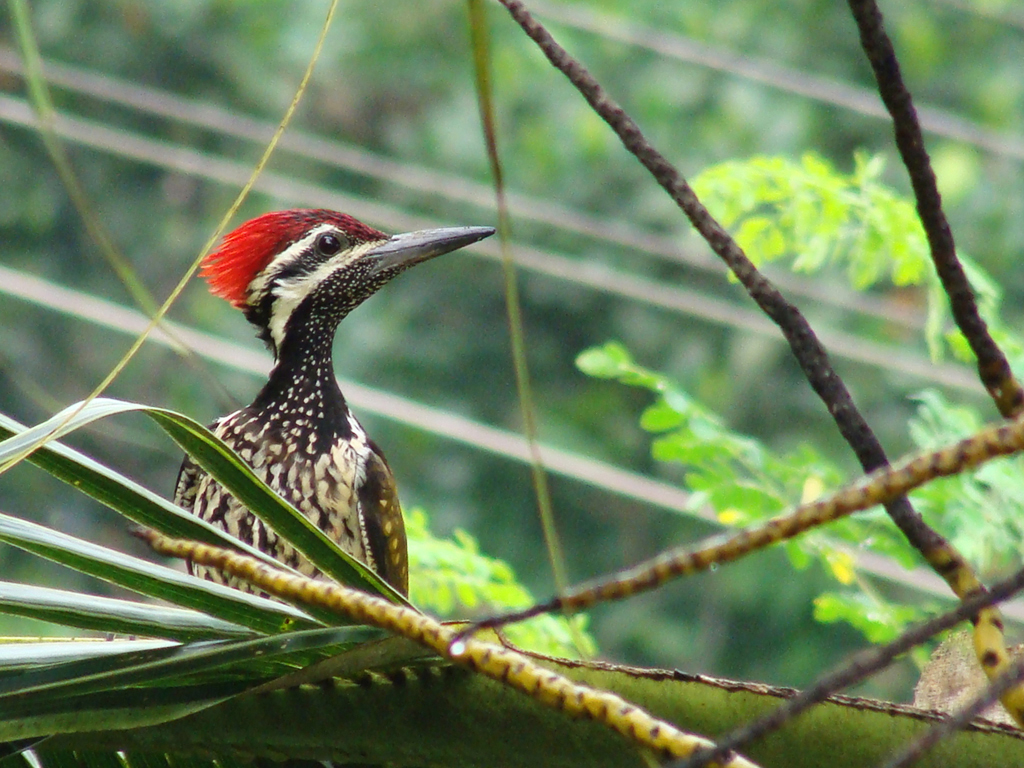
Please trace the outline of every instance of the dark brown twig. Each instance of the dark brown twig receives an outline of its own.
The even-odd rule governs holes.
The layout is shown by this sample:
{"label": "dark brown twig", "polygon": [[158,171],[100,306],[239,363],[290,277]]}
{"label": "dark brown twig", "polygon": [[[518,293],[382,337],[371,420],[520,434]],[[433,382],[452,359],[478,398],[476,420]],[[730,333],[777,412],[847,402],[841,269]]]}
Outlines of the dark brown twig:
{"label": "dark brown twig", "polygon": [[1004,417],[1013,417],[1024,408],[1024,391],[1013,375],[1005,357],[989,333],[986,323],[979,314],[973,291],[957,256],[951,229],[942,208],[941,198],[911,96],[902,79],[900,69],[892,43],[885,31],[882,16],[875,0],[847,0],[859,29],[861,44],[873,70],[881,97],[893,120],[896,144],[908,172],[916,200],[918,213],[924,227],[937,273],[950,302],[953,318],[977,357],[980,378]]}
{"label": "dark brown twig", "polygon": [[[701,752],[674,764],[671,768],[703,768],[733,750],[741,749],[752,741],[774,731],[813,705],[842,690],[863,680],[892,663],[897,657],[942,631],[972,617],[982,608],[1003,601],[1024,588],[1024,568],[1010,577],[996,584],[986,592],[979,592],[969,597],[952,610],[906,631],[895,640],[883,646],[871,648],[856,655],[842,667],[828,674],[768,714],[719,738],[714,749]],[[984,703],[966,719],[965,723],[997,699],[1004,689],[996,691],[994,686],[988,686]],[[944,721],[942,725],[947,726],[951,721]]]}
{"label": "dark brown twig", "polygon": [[[664,552],[627,570],[573,588],[561,595],[529,608],[480,620],[462,632],[464,637],[481,628],[494,628],[549,612],[586,609],[601,602],[628,598],[660,586],[674,578],[691,575],[740,558],[760,549],[791,539],[812,529],[899,497],[938,478],[956,475],[999,457],[1024,451],[1024,416],[1011,421],[1002,421],[967,438],[934,451],[909,457],[892,466],[887,466],[825,497],[799,505],[790,512],[729,534],[715,536],[694,547],[681,546]],[[938,571],[957,570],[950,580],[956,593],[962,600],[984,589],[968,570],[958,569],[957,561],[940,559],[936,562]],[[984,618],[986,650],[992,650],[992,662],[986,662],[986,669],[999,667],[1006,651],[991,647],[1002,639],[1002,625],[996,609],[988,609]]]}
{"label": "dark brown twig", "polygon": [[[260,591],[301,607],[327,611],[362,624],[380,628],[411,641],[529,697],[540,704],[570,716],[591,719],[655,755],[670,758],[687,756],[712,745],[706,738],[682,731],[613,693],[573,682],[518,652],[500,645],[475,639],[456,640],[456,630],[410,607],[395,604],[384,598],[340,583],[309,578],[288,572],[233,550],[184,539],[169,537],[151,529],[136,529],[133,533],[161,554],[209,567],[229,576],[244,580]],[[721,763],[721,768],[758,768],[738,754]]]}
{"label": "dark brown twig", "polygon": [[[779,326],[811,386],[823,402],[866,473],[888,464],[884,449],[856,407],[849,392],[830,364],[826,350],[798,309],[784,298],[771,282],[760,273],[735,241],[711,215],[676,168],[647,141],[639,127],[603,89],[583,65],[568,54],[518,0],[500,0],[515,20],[544,53],[552,64],[568,78],[592,107],[617,134],[625,147],[645,166],[681,209],[717,255],[724,261],[760,308]],[[927,525],[905,497],[887,502],[886,510],[907,538],[935,567],[938,553],[943,553],[943,577],[966,568],[966,564],[941,536]]]}
{"label": "dark brown twig", "polygon": [[[815,392],[821,398],[866,471],[888,471],[884,450],[854,405],[847,389],[829,363],[826,351],[802,315],[756,269],[737,244],[703,206],[684,178],[644,137],[637,124],[607,94],[583,66],[558,45],[544,27],[535,20],[519,0],[499,0],[547,57],[572,83],[679,206],[715,253],[725,262],[761,309],[779,326]],[[936,265],[951,300],[955,318],[978,353],[981,378],[1004,414],[1020,412],[1024,397],[1001,352],[992,341],[974,303],[973,294],[956,257],[950,230],[941,212],[940,200],[916,122],[897,121],[897,139],[902,152],[924,162],[911,168],[921,216],[925,224]],[[764,530],[732,548],[727,543],[691,557],[666,555],[653,561],[648,570],[637,568],[616,580],[539,605],[521,615],[572,605],[578,608],[598,600],[626,596],[702,566],[706,562],[727,562],[761,541],[766,543],[786,525],[781,520],[766,522]],[[886,486],[892,491],[875,500],[885,502],[888,513],[910,542],[962,600],[985,590],[966,561],[945,539],[926,525],[904,496],[909,487]],[[881,26],[881,17],[876,6],[868,0],[848,0],[862,29],[862,38],[883,89],[899,81],[895,56]],[[975,615],[975,639],[982,668],[992,677],[1008,667],[1001,617],[996,608],[987,608]],[[1018,722],[1024,723],[1024,691],[1009,688],[1001,701]],[[905,87],[902,92],[888,91],[890,110],[913,115]],[[499,618],[482,624],[503,623]]]}

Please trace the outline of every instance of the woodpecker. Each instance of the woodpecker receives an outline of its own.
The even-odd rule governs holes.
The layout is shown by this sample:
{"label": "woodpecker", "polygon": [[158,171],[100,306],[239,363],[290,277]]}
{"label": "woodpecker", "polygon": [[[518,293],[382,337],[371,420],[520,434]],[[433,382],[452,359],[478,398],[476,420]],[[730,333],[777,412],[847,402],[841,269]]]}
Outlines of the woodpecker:
{"label": "woodpecker", "polygon": [[[495,233],[491,227],[463,227],[429,230],[389,236],[344,214],[320,208],[266,213],[236,228],[203,262],[201,273],[208,281],[211,292],[241,309],[275,357],[270,377],[251,405],[214,421],[210,428],[250,465],[255,473],[356,559],[362,561],[403,594],[408,594],[407,541],[394,478],[383,454],[350,411],[334,375],[332,349],[337,327],[347,314],[401,272],[424,261],[478,241]],[[174,503],[313,578],[319,571],[186,456],[179,473],[174,496]],[[190,573],[223,583],[221,574],[189,564]],[[229,580],[230,585],[246,588],[241,582]]]}

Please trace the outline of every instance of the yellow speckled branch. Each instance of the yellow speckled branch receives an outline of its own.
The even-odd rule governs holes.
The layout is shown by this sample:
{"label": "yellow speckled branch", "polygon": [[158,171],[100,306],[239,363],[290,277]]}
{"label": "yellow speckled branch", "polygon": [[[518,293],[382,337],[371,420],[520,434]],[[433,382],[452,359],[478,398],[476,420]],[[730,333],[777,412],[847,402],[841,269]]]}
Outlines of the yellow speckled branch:
{"label": "yellow speckled branch", "polygon": [[[988,430],[947,450],[891,468],[886,468],[820,504],[801,506],[792,514],[744,532],[717,545],[698,551],[670,552],[609,581],[576,590],[536,607],[481,623],[494,626],[547,611],[580,609],[601,600],[622,598],[655,587],[674,576],[692,573],[782,540],[849,513],[890,500],[935,477],[955,473],[993,457],[1021,450],[1021,424],[1017,421],[1024,406],[1024,395],[1003,354],[989,336],[955,253],[926,155],[921,173],[921,137],[909,96],[892,66],[897,62],[874,2],[851,2],[851,7],[861,29],[863,45],[877,73],[881,94],[894,115],[897,143],[904,156],[919,199],[919,211],[929,235],[937,269],[948,294],[958,323],[978,355],[981,378],[1004,416],[1015,418],[1012,423]],[[555,68],[563,73],[681,208],[712,248],[727,264],[771,318],[784,309],[781,296],[764,305],[770,287],[728,233],[713,219],[675,167],[647,141],[638,125],[603,89],[584,66],[563,48],[519,0],[500,0],[525,33],[533,40]],[[951,546],[937,543],[923,555],[960,597],[981,586],[967,563]],[[995,656],[1006,659],[998,613],[983,612],[976,619],[975,643],[985,672],[1004,666]],[[998,654],[991,643],[998,636]]]}
{"label": "yellow speckled branch", "polygon": [[[713,748],[713,742],[682,731],[611,693],[580,685],[536,664],[528,658],[509,649],[469,637],[459,641],[459,654],[454,656],[450,650],[458,635],[455,630],[417,612],[363,592],[329,582],[292,575],[236,552],[191,541],[167,537],[152,531],[139,533],[158,553],[188,560],[245,580],[271,595],[301,604],[314,605],[343,614],[359,622],[385,629],[408,638],[476,671],[526,694],[543,704],[574,717],[587,717],[602,723],[635,743],[672,758],[686,758],[698,750]],[[738,755],[732,755],[723,762],[714,764],[725,768],[757,768],[755,764]]]}
{"label": "yellow speckled branch", "polygon": [[[1013,420],[989,427],[970,437],[937,451],[919,455],[880,469],[828,497],[799,506],[789,514],[775,518],[732,535],[717,537],[708,545],[695,549],[677,548],[618,574],[614,578],[581,586],[544,604],[482,622],[480,626],[497,626],[553,610],[574,611],[584,609],[598,602],[622,599],[656,587],[675,577],[693,574],[736,559],[751,552],[791,538],[805,531],[898,497],[939,477],[954,475],[998,457],[1024,450],[1024,416]],[[1004,641],[1002,619],[997,607],[983,609],[975,618],[974,642],[980,664],[990,679],[999,675],[1010,664]],[[945,542],[922,554],[960,599],[983,588],[967,562]],[[1000,698],[1009,713],[1024,727],[1024,687],[1018,687]]]}
{"label": "yellow speckled branch", "polygon": [[[810,529],[893,499],[938,477],[953,475],[997,457],[1024,450],[1024,422],[1014,420],[982,431],[947,448],[913,457],[875,472],[825,498],[798,506],[789,514],[777,517],[729,536],[718,537],[706,546],[696,549],[677,548],[641,564],[611,580],[573,590],[558,600],[558,607],[575,610],[587,607],[599,601],[623,598],[656,586],[671,578],[703,571],[715,565],[731,561],[751,552],[791,538]],[[948,551],[924,554],[960,597],[980,587],[972,573],[964,573],[958,566],[963,561]]]}

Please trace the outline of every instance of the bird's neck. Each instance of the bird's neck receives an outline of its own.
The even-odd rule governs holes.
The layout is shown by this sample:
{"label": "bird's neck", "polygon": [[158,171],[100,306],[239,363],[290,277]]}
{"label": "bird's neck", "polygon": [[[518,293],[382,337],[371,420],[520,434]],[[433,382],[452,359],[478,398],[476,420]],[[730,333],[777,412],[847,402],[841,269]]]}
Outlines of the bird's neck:
{"label": "bird's neck", "polygon": [[294,334],[289,334],[281,348],[267,382],[250,407],[263,413],[272,421],[286,422],[285,428],[311,428],[328,440],[344,437],[350,430],[349,411],[334,374],[332,349],[335,328],[298,328]]}

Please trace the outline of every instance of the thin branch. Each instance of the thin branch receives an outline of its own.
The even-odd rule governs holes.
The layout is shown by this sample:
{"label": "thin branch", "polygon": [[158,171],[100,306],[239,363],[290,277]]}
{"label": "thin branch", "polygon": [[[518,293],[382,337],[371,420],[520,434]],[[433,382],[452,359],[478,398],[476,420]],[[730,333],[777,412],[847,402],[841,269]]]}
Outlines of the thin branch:
{"label": "thin branch", "polygon": [[[614,296],[777,340],[777,327],[757,311],[681,286],[670,285],[600,264],[591,264],[517,243],[517,260],[523,268]],[[251,170],[249,165],[179,145],[147,138],[138,134],[59,113],[54,130],[69,141],[179,173],[231,186],[244,184]],[[836,357],[910,376],[972,394],[985,392],[970,369],[957,364],[933,364],[927,357],[831,328],[820,332]],[[437,220],[416,216],[393,206],[360,198],[268,170],[257,181],[253,188],[273,196],[275,200],[342,210],[386,229],[408,230],[438,226]],[[30,110],[23,101],[0,94],[0,121],[32,127],[36,124]],[[466,252],[499,260],[500,249],[486,242]]]}
{"label": "thin branch", "polygon": [[[470,639],[456,643],[455,629],[415,610],[341,584],[294,575],[232,550],[165,536],[151,530],[140,530],[135,533],[158,553],[214,568],[224,573],[244,580],[268,594],[294,604],[322,608],[355,621],[395,633],[530,697],[540,704],[570,716],[591,719],[618,733],[637,746],[648,748],[658,755],[676,758],[691,755],[698,749],[714,747],[707,739],[683,731],[610,692],[575,683],[518,652],[493,643]],[[721,768],[757,768],[754,764],[739,755],[731,755],[721,763]]]}
{"label": "thin branch", "polygon": [[[893,641],[882,646],[870,648],[856,655],[840,668],[831,672],[768,714],[721,737],[714,750],[699,753],[684,761],[680,761],[670,768],[701,768],[720,759],[731,750],[741,749],[752,741],[773,732],[815,704],[842,690],[863,680],[891,664],[897,657],[929,639],[938,633],[974,616],[983,608],[1001,602],[1024,588],[1024,568],[1010,577],[994,585],[986,592],[979,592],[969,597],[954,609],[906,631]],[[991,697],[972,717],[996,700],[1002,691],[993,693],[994,686],[987,689]]]}
{"label": "thin branch", "polygon": [[[853,450],[865,471],[870,472],[888,464],[884,449],[856,407],[847,388],[830,364],[826,350],[798,309],[784,298],[771,282],[760,273],[735,241],[704,207],[691,187],[673,165],[646,140],[637,124],[603,89],[583,65],[568,54],[518,0],[501,0],[515,20],[558,70],[564,74],[619,137],[625,147],[642,163],[677,204],[714,251],[726,264],[765,314],[779,326],[809,382],[832,416],[841,433]],[[951,586],[977,581],[964,560],[945,539],[928,526],[906,498],[891,498],[886,501],[886,510],[908,540]]]}
{"label": "thin branch", "polygon": [[882,16],[875,0],[847,0],[859,30],[861,43],[873,70],[881,96],[893,119],[896,144],[908,172],[917,203],[917,210],[926,233],[936,271],[949,298],[953,317],[977,357],[979,374],[1001,414],[1008,418],[1017,415],[1024,407],[1024,390],[1015,378],[1005,357],[989,333],[986,323],[980,316],[972,289],[957,255],[951,229],[943,211],[937,183],[910,94],[903,81],[893,45],[885,31]]}
{"label": "thin branch", "polygon": [[[463,634],[467,635],[481,628],[493,628],[549,612],[586,609],[597,603],[627,598],[658,587],[675,578],[705,571],[714,566],[733,561],[754,551],[790,539],[811,529],[901,496],[937,478],[955,475],[999,457],[1024,451],[1024,419],[1019,418],[988,427],[967,438],[932,452],[920,454],[883,468],[824,498],[798,506],[790,513],[744,529],[735,534],[712,537],[705,545],[694,548],[681,547],[667,551],[626,571],[581,585],[560,596],[523,610],[483,620],[466,629]],[[976,581],[965,580],[957,585],[956,592],[963,600],[971,592],[984,590]],[[963,577],[955,561],[947,561],[946,570],[939,573],[946,578],[953,571]]]}
{"label": "thin branch", "polygon": [[950,734],[963,728],[1024,679],[1024,656],[1011,663],[1007,670],[989,685],[965,707],[943,720],[933,725],[903,751],[885,764],[883,768],[903,768],[915,762],[926,752]]}
{"label": "thin branch", "polygon": [[[520,462],[529,462],[529,451],[523,438],[519,435],[344,378],[340,385],[352,404],[361,410],[437,436]],[[721,523],[709,509],[693,510],[690,505],[690,494],[680,488],[583,455],[541,444],[541,452],[545,463],[552,472],[628,499],[679,512],[696,515],[715,525]],[[147,318],[134,310],[0,265],[0,293],[125,334],[137,334],[146,326]],[[198,354],[232,369],[266,377],[271,363],[265,352],[237,344],[170,321],[165,321]],[[909,571],[884,555],[858,549],[837,540],[828,544],[856,559],[858,570],[931,595],[949,599],[948,587],[930,569],[919,567]],[[1024,603],[1018,601],[1002,607],[1015,621],[1024,621]],[[175,343],[158,330],[151,338],[152,343],[171,347]],[[412,228],[437,226],[433,221]]]}

